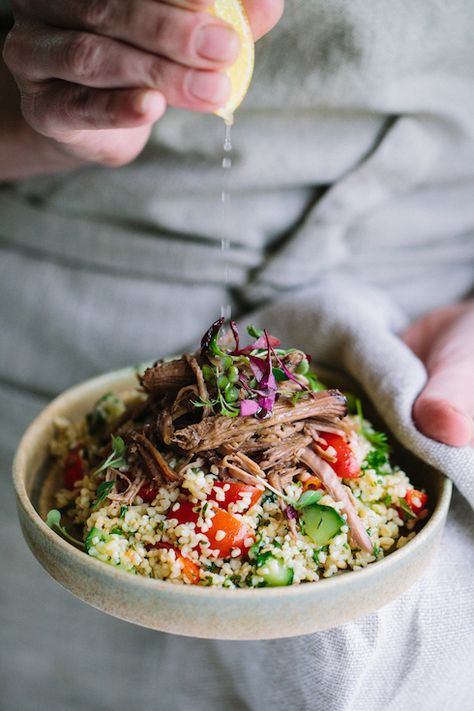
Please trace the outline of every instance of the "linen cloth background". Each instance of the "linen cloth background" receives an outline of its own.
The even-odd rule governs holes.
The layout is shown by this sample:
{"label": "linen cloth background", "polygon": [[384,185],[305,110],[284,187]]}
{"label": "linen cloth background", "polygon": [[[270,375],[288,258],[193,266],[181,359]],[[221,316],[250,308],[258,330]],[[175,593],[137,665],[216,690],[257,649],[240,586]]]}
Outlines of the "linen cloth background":
{"label": "linen cloth background", "polygon": [[[147,149],[134,164],[115,171],[94,168],[0,186],[0,463],[7,483],[13,448],[30,419],[56,392],[100,371],[165,355],[193,344],[217,314],[221,301],[230,299],[236,314],[258,309],[252,319],[311,352],[322,362],[344,367],[359,379],[396,435],[405,445],[448,473],[458,486],[440,552],[425,576],[402,597],[372,615],[327,632],[291,640],[256,643],[218,643],[164,636],[108,617],[78,602],[45,576],[26,549],[17,525],[11,488],[6,482],[0,502],[2,544],[0,711],[110,709],[126,704],[141,709],[304,709],[334,711],[468,709],[473,690],[472,512],[473,450],[456,450],[428,441],[411,426],[410,408],[426,377],[420,362],[394,337],[412,318],[465,295],[472,289],[474,268],[474,152],[473,9],[468,0],[421,2],[289,0],[284,21],[259,46],[255,79],[246,102],[237,116],[231,205],[225,221],[220,210],[222,125],[216,118],[171,111],[156,127]],[[231,239],[228,286],[219,245],[221,239]]]}

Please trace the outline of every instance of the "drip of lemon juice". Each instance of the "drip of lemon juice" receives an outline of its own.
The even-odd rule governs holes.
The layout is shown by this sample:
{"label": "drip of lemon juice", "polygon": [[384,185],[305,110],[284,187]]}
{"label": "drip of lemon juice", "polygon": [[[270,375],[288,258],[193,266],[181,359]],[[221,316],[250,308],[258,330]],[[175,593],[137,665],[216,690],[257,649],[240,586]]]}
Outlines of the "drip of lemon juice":
{"label": "drip of lemon juice", "polygon": [[[223,189],[221,194],[222,210],[222,222],[224,225],[229,224],[229,214],[228,206],[230,202],[230,194],[229,185],[230,173],[232,166],[232,122],[226,120],[225,127],[225,135],[223,149],[224,153],[222,161],[223,177]],[[228,238],[222,238],[221,243],[221,250],[223,259],[225,280],[225,289],[229,290],[229,263],[230,241]],[[221,305],[221,317],[225,318],[227,323],[232,317],[231,304],[227,302]]]}

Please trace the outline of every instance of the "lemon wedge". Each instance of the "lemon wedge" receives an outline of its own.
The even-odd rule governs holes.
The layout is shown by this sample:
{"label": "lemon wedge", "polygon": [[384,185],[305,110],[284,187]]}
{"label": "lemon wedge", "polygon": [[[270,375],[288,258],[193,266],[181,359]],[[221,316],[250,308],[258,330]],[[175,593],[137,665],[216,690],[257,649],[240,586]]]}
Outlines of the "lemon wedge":
{"label": "lemon wedge", "polygon": [[216,112],[218,116],[222,117],[227,124],[233,124],[233,114],[243,100],[249,87],[253,73],[255,52],[253,36],[245,10],[240,0],[215,0],[214,6],[209,9],[213,15],[232,25],[239,36],[241,43],[241,48],[239,56],[235,62],[227,71],[231,84],[231,94],[227,104]]}

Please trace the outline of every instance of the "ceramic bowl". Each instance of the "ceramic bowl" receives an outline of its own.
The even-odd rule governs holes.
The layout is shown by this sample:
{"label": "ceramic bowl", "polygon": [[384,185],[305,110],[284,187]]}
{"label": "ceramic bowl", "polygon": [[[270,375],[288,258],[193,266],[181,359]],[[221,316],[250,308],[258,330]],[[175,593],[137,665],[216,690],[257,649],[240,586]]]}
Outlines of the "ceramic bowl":
{"label": "ceramic bowl", "polygon": [[[421,462],[395,443],[394,460],[404,468],[417,488],[424,487],[429,494],[430,514],[420,532],[404,547],[362,570],[348,572],[316,582],[280,588],[224,589],[172,584],[129,574],[100,562],[72,546],[47,527],[43,519],[50,508],[54,508],[54,492],[61,484],[52,480],[48,451],[55,418],[63,415],[74,421],[82,417],[104,392],[128,390],[136,385],[136,372],[130,368],[101,376],[68,390],[52,402],[29,427],[20,444],[14,462],[14,478],[20,522],[26,540],[34,555],[50,575],[80,599],[109,614],[142,626],[171,633],[212,639],[248,640],[278,638],[301,635],[336,626],[381,607],[398,596],[414,583],[428,565],[437,548],[447,516],[451,494],[451,483],[443,474]],[[325,371],[319,374],[330,385],[356,387],[333,372]],[[368,414],[375,423],[374,414],[367,409]]]}

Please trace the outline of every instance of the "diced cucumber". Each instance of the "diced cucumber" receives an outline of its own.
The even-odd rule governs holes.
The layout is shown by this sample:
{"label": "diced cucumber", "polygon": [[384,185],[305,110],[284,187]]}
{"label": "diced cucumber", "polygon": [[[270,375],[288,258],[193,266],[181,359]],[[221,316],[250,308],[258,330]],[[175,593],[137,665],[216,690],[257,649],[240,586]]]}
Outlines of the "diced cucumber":
{"label": "diced cucumber", "polygon": [[93,410],[86,415],[86,420],[89,433],[93,436],[100,435],[105,429],[107,425],[115,421],[122,415],[126,408],[124,402],[113,393],[107,393],[95,403]]}
{"label": "diced cucumber", "polygon": [[263,563],[256,570],[257,574],[263,578],[266,585],[269,586],[286,586],[292,584],[294,575],[293,569],[289,567],[280,559],[270,554]]}
{"label": "diced cucumber", "polygon": [[346,522],[342,516],[333,508],[319,504],[313,504],[302,509],[301,516],[303,520],[305,531],[309,538],[319,547],[325,546],[336,535],[340,532],[341,528]]}
{"label": "diced cucumber", "polygon": [[85,543],[85,548],[88,553],[90,549],[93,545],[93,539],[98,537],[100,541],[104,541],[104,532],[94,526],[89,532],[86,538]]}

